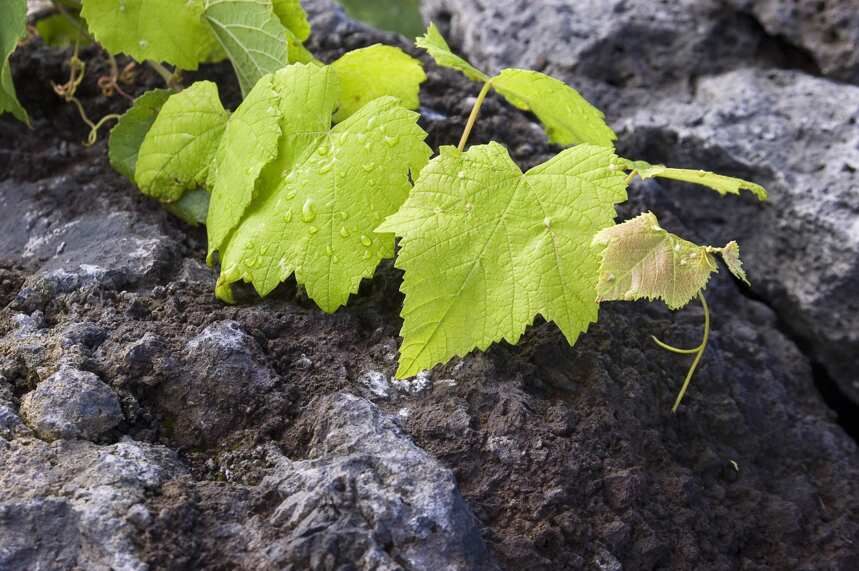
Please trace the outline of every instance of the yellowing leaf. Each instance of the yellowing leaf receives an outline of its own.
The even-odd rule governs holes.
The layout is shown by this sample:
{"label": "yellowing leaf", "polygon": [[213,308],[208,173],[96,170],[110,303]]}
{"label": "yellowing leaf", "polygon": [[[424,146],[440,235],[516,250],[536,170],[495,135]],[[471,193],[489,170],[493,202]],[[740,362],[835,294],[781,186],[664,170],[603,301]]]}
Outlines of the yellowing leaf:
{"label": "yellowing leaf", "polygon": [[212,45],[210,30],[202,19],[204,0],[84,0],[81,14],[86,20],[90,30],[97,40],[111,53],[124,53],[139,61],[147,60],[164,61],[184,69],[194,70],[210,54]]}
{"label": "yellowing leaf", "polygon": [[125,112],[111,131],[108,144],[110,165],[118,172],[133,181],[140,147],[145,137],[155,120],[162,106],[173,91],[165,89],[155,89],[147,92],[136,99],[131,107]]}
{"label": "yellowing leaf", "polygon": [[629,161],[628,165],[635,170],[642,180],[656,177],[670,179],[705,186],[714,190],[723,196],[727,194],[739,195],[742,188],[751,192],[762,202],[768,198],[767,193],[763,186],[742,179],[720,175],[712,172],[701,170],[671,168],[661,165],[652,165],[643,161]]}
{"label": "yellowing leaf", "polygon": [[421,48],[426,50],[438,65],[460,71],[470,79],[483,82],[489,81],[489,77],[458,55],[454,54],[434,23],[431,23],[425,35],[416,39],[416,45]]}
{"label": "yellowing leaf", "polygon": [[180,199],[186,190],[201,187],[205,184],[209,166],[217,149],[229,115],[220,102],[217,86],[210,81],[199,81],[180,92],[172,95],[165,102],[140,146],[135,172],[135,181],[143,193],[165,202],[174,202]]}
{"label": "yellowing leaf", "polygon": [[403,207],[378,228],[378,232],[393,232],[402,238],[396,266],[406,271],[402,287],[405,298],[398,378],[407,377],[475,349],[485,350],[491,343],[505,340],[515,344],[537,314],[555,322],[571,344],[597,318],[596,285],[599,259],[590,246],[595,233],[613,223],[614,205],[627,199],[623,172],[613,167],[616,157],[609,148],[590,145],[575,146],[523,174],[502,145],[492,143],[471,147],[466,153],[447,146],[425,167]]}
{"label": "yellowing leaf", "polygon": [[588,143],[612,148],[616,136],[612,129],[606,124],[603,113],[592,105],[577,91],[563,82],[539,72],[519,69],[506,69],[492,79],[493,87],[512,104],[521,109],[533,112],[544,125],[550,141],[565,146],[582,143]]}
{"label": "yellowing leaf", "polygon": [[276,14],[270,0],[206,0],[205,17],[211,26],[215,36],[231,60],[240,84],[243,95],[247,95],[261,77],[282,67],[288,63],[287,31]]}
{"label": "yellowing leaf", "polygon": [[398,48],[378,44],[348,52],[331,64],[337,75],[340,85],[340,100],[338,109],[334,117],[335,122],[341,122],[368,102],[382,96],[388,95],[397,97],[403,106],[409,109],[417,109],[419,105],[419,96],[420,84],[427,79],[420,62]]}
{"label": "yellowing leaf", "polygon": [[[409,174],[416,177],[432,152],[423,142],[426,135],[417,125],[418,115],[401,107],[394,97],[377,98],[332,128],[332,118],[339,97],[337,75],[331,66],[293,64],[260,81],[270,83],[281,132],[276,158],[268,163],[255,181],[255,192],[246,185],[237,193],[234,185],[224,184],[222,178],[231,176],[223,161],[217,168],[208,227],[230,230],[210,239],[210,250],[218,249],[221,261],[221,274],[216,292],[221,299],[231,300],[230,284],[240,280],[252,283],[260,295],[266,295],[294,272],[297,282],[304,285],[308,294],[324,311],[332,312],[347,301],[350,294],[356,292],[362,278],[371,276],[380,260],[393,254],[394,236],[373,234],[376,226],[405,200],[410,188]],[[257,116],[242,109],[253,102],[253,92],[230,119],[219,156],[230,157],[232,169],[243,173],[258,167],[258,155],[251,144],[228,140],[235,117]],[[242,212],[234,225],[236,212]]]}
{"label": "yellowing leaf", "polygon": [[722,248],[694,244],[664,230],[653,213],[647,212],[623,223],[603,230],[593,239],[594,246],[602,247],[598,289],[598,301],[624,300],[629,301],[645,298],[649,300],[662,299],[670,309],[680,309],[706,287],[712,273],[718,269],[714,253],[721,253],[732,272],[745,281],[745,275],[740,264],[738,247],[734,241]]}

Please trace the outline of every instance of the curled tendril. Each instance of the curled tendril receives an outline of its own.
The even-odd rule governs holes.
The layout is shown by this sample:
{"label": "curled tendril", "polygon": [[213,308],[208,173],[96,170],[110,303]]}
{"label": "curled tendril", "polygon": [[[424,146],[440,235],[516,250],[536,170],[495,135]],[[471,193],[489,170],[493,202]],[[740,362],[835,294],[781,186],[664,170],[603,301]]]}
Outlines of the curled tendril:
{"label": "curled tendril", "polygon": [[698,292],[698,297],[702,304],[704,312],[704,332],[702,342],[696,347],[689,349],[684,349],[678,348],[663,342],[654,336],[652,336],[653,341],[660,347],[668,351],[679,354],[686,355],[694,354],[695,356],[672,408],[672,412],[676,412],[688,388],[692,378],[706,349],[708,343],[710,331],[710,314],[708,305],[702,293]]}

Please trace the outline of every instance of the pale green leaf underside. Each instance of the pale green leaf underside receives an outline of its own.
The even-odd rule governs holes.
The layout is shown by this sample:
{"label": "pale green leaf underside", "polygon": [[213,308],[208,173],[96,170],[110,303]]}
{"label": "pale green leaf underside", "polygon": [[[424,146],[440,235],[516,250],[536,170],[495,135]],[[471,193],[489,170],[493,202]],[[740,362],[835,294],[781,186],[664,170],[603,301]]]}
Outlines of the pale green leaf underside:
{"label": "pale green leaf underside", "polygon": [[330,313],[347,302],[349,294],[356,292],[362,278],[371,277],[380,260],[393,255],[394,236],[373,234],[376,226],[403,203],[410,189],[409,172],[416,176],[432,153],[423,141],[426,135],[417,125],[418,115],[401,107],[394,97],[377,98],[331,129],[332,116],[338,100],[338,78],[330,66],[292,65],[276,73],[273,80],[279,88],[283,132],[276,161],[266,167],[257,184],[257,196],[220,250],[222,271],[217,292],[220,297],[230,300],[229,284],[241,280],[252,283],[260,295],[265,295],[293,273],[319,307]]}
{"label": "pale green leaf underside", "polygon": [[395,47],[377,44],[364,48],[350,51],[331,64],[338,76],[340,87],[340,100],[338,109],[334,117],[335,122],[342,121],[372,100],[385,95],[397,97],[403,106],[409,109],[417,109],[419,105],[419,96],[420,84],[427,78],[419,61]]}
{"label": "pale green leaf underside", "polygon": [[615,156],[609,148],[583,144],[563,151],[549,161],[523,174],[502,146],[492,143],[472,147],[464,153],[447,146],[425,167],[403,207],[377,229],[381,232],[393,232],[401,237],[397,266],[405,271],[402,288],[405,297],[398,377],[407,377],[475,349],[485,350],[491,343],[505,340],[515,344],[537,314],[556,323],[571,344],[597,317],[596,291],[598,259],[590,244],[596,232],[614,222],[614,205],[626,199],[624,174],[614,167]]}
{"label": "pale green leaf underside", "polygon": [[9,57],[15,49],[18,41],[26,33],[26,18],[27,4],[26,0],[5,0],[0,19],[0,113],[9,112],[20,121],[29,124],[29,117],[17,98],[13,82]]}
{"label": "pale green leaf underside", "polygon": [[197,188],[186,191],[178,201],[165,204],[165,208],[170,212],[185,222],[193,226],[198,226],[206,222],[210,198],[210,193],[205,189],[201,188]]}
{"label": "pale green leaf underside", "polygon": [[416,43],[417,47],[425,49],[438,65],[460,71],[470,79],[483,82],[488,81],[489,77],[484,73],[473,66],[464,59],[452,52],[446,41],[439,31],[435,24],[431,23],[425,35],[417,38]]}
{"label": "pale green leaf underside", "polygon": [[209,168],[223,133],[229,114],[222,106],[216,84],[208,81],[200,81],[167,99],[147,133],[140,148],[135,171],[135,182],[144,194],[165,202],[174,202],[180,199],[186,190],[204,186]]}
{"label": "pale green leaf underside", "polygon": [[728,194],[739,195],[741,190],[745,189],[753,193],[759,200],[764,201],[768,198],[767,191],[760,185],[738,178],[726,176],[703,170],[671,168],[663,165],[653,165],[643,161],[627,161],[627,169],[635,170],[641,179],[662,178],[680,181],[705,186],[724,196]]}
{"label": "pale green leaf underside", "polygon": [[110,132],[108,151],[110,164],[116,171],[133,181],[140,147],[147,133],[154,122],[163,104],[173,92],[166,89],[156,89],[147,92],[136,99],[131,107],[122,116]]}
{"label": "pale green leaf underside", "polygon": [[493,87],[512,104],[521,109],[533,112],[542,123],[551,142],[566,146],[583,143],[612,147],[617,134],[606,124],[603,113],[591,104],[577,91],[563,82],[539,72],[519,69],[505,69],[497,76],[491,79]]}
{"label": "pale green leaf underside", "polygon": [[738,243],[735,241],[730,241],[721,251],[721,255],[730,272],[736,277],[747,285],[751,285],[749,281],[740,258],[740,249]]}
{"label": "pale green leaf underside", "polygon": [[206,0],[205,16],[219,42],[230,58],[238,78],[243,95],[247,95],[261,77],[282,67],[288,63],[287,31],[274,11],[270,0]]}
{"label": "pale green leaf underside", "polygon": [[256,181],[264,167],[277,156],[278,144],[281,135],[278,93],[274,89],[272,75],[261,78],[228,121],[209,174],[209,186],[212,190],[211,203],[207,220],[207,229],[209,246],[208,261],[212,263],[212,253],[219,249],[231,231],[236,227],[253,198]]}
{"label": "pale green leaf underside", "polygon": [[675,310],[684,306],[706,287],[712,273],[718,269],[714,253],[722,253],[727,265],[737,277],[746,281],[739,258],[739,248],[733,241],[722,249],[694,244],[664,230],[653,213],[647,212],[621,224],[602,230],[593,240],[594,247],[601,248],[598,290],[598,301],[656,299],[662,299],[669,308]]}
{"label": "pale green leaf underside", "polygon": [[194,69],[209,56],[212,50],[211,32],[202,18],[204,0],[101,0],[84,0],[81,13],[94,37],[111,53],[124,53],[139,61],[150,60],[167,62],[184,69]]}

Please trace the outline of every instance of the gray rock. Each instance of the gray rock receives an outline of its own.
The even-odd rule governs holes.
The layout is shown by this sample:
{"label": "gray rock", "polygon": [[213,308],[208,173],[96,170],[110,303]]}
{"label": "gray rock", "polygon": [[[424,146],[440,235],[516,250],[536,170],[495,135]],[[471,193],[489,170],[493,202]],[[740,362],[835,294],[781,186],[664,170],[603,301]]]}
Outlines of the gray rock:
{"label": "gray rock", "polygon": [[77,438],[95,440],[121,422],[123,417],[118,398],[111,388],[100,380],[95,374],[70,368],[64,368],[37,385],[36,389],[25,395],[22,400],[21,411],[28,424],[44,439],[73,439]]}
{"label": "gray rock", "polygon": [[625,122],[620,135],[629,156],[681,166],[702,167],[755,180],[765,185],[771,194],[769,202],[761,206],[751,199],[723,198],[696,187],[679,187],[669,197],[682,207],[682,215],[708,242],[721,244],[737,238],[755,290],[777,309],[781,317],[813,346],[816,355],[848,395],[859,403],[859,362],[855,357],[859,344],[859,114],[859,88],[841,85],[793,72],[744,70],[701,80],[693,100],[669,100],[639,112]]}
{"label": "gray rock", "polygon": [[753,15],[770,34],[782,37],[810,54],[825,75],[848,82],[859,83],[859,5],[853,0],[828,0],[824,2],[772,0],[729,0],[730,5]]}
{"label": "gray rock", "polygon": [[360,391],[368,398],[386,400],[391,397],[392,387],[386,375],[381,372],[372,370],[363,373],[356,378],[356,383]]}
{"label": "gray rock", "polygon": [[159,387],[165,411],[171,415],[174,435],[179,443],[191,446],[211,444],[243,424],[241,420],[251,418],[253,412],[266,402],[266,396],[279,381],[279,377],[269,366],[253,338],[243,331],[238,322],[226,320],[211,324],[186,343],[178,359],[181,363],[179,370]]}
{"label": "gray rock", "polygon": [[765,40],[749,21],[728,10],[717,0],[682,0],[671,2],[655,2],[649,0],[549,0],[538,2],[527,0],[496,0],[492,2],[463,2],[459,0],[424,0],[422,8],[426,18],[442,25],[454,46],[489,73],[495,73],[504,67],[521,67],[543,71],[570,82],[610,114],[616,106],[635,105],[643,99],[653,97],[652,91],[683,89],[689,78],[725,70],[757,56]]}
{"label": "gray rock", "polygon": [[389,417],[368,401],[346,393],[340,393],[322,400],[315,411],[315,423],[307,460],[292,462],[284,458],[261,486],[275,489],[281,501],[271,517],[271,523],[279,527],[281,536],[264,550],[277,564],[287,563],[290,568],[317,568],[315,561],[326,560],[327,569],[347,565],[362,569],[493,569],[476,520],[461,497],[451,472],[414,444]]}
{"label": "gray rock", "polygon": [[18,436],[30,435],[31,431],[22,421],[13,408],[4,404],[0,400],[0,438],[11,439]]}
{"label": "gray rock", "polygon": [[80,569],[130,571],[144,571],[149,567],[141,560],[136,529],[127,519],[167,480],[184,475],[185,471],[172,453],[163,447],[128,442],[102,447],[83,441],[60,441],[50,444],[30,439],[16,439],[0,451],[0,568],[10,571],[28,571],[34,569]]}

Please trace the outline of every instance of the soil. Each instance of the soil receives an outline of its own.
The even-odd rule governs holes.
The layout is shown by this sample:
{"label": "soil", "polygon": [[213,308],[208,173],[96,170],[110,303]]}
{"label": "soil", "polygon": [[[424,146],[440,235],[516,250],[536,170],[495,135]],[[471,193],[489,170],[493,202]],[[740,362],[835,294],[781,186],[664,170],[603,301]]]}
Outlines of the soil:
{"label": "soil", "polygon": [[[713,341],[683,407],[674,415],[669,410],[688,362],[654,347],[650,333],[682,346],[698,343],[702,313],[695,307],[673,314],[657,304],[607,304],[598,323],[571,349],[553,324],[538,322],[517,347],[502,344],[433,370],[429,391],[374,399],[377,406],[397,419],[414,442],[452,470],[461,493],[477,518],[493,564],[505,569],[765,569],[859,569],[856,510],[859,505],[859,462],[855,449],[816,390],[810,360],[779,330],[778,317],[768,307],[743,295],[738,285],[721,275],[709,295],[715,311]],[[38,197],[57,221],[72,221],[87,213],[129,212],[175,241],[167,260],[143,278],[115,288],[90,287],[35,301],[18,293],[44,261],[0,252],[0,333],[11,331],[13,314],[42,312],[45,327],[57,330],[72,324],[93,324],[96,331],[78,365],[108,382],[121,397],[126,420],[105,437],[108,444],[126,437],[175,449],[193,477],[164,485],[150,500],[157,517],[138,536],[140,552],[152,569],[209,569],[250,568],[223,542],[204,533],[217,522],[269,516],[276,505],[252,494],[270,466],[260,446],[274,443],[291,460],[306,459],[314,425],[314,402],[342,391],[368,395],[357,381],[367,370],[393,375],[401,318],[400,272],[387,261],[345,308],[330,316],[320,312],[291,281],[261,301],[248,289],[239,291],[237,306],[227,306],[213,299],[213,276],[199,263],[205,258],[205,232],[174,219],[109,167],[104,134],[92,148],[82,145],[87,133],[74,108],[53,95],[49,84],[66,78],[68,52],[44,47],[36,39],[13,55],[15,85],[34,122],[31,130],[6,116],[0,119],[0,179],[39,185]],[[200,330],[229,319],[252,337],[259,359],[278,379],[267,391],[233,393],[203,384],[194,409],[177,385],[187,370],[173,359]],[[429,78],[421,91],[430,146],[456,143],[477,88],[453,73],[436,68],[424,58]],[[472,143],[503,141],[523,168],[542,162],[559,149],[547,145],[531,118],[490,97],[472,137]],[[126,109],[125,99],[101,95],[95,82],[107,65],[96,48],[86,48],[82,57],[91,64],[78,94],[91,118]],[[349,49],[381,41],[402,45],[396,36],[366,31],[314,38],[311,48],[325,61]],[[187,78],[216,80],[226,104],[235,107],[239,94],[228,65],[211,65]],[[23,395],[43,376],[17,358],[16,395]],[[135,96],[159,84],[158,76],[140,67],[127,92]],[[636,197],[620,212],[622,217],[653,206],[654,198]],[[217,429],[210,433],[194,428],[194,415],[212,415]],[[149,334],[155,341],[136,359],[128,355]],[[662,222],[673,229],[684,227],[669,211]],[[62,175],[65,184],[44,184]]]}

